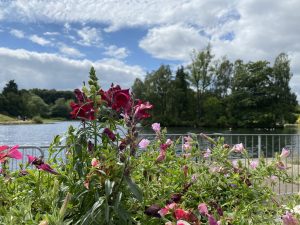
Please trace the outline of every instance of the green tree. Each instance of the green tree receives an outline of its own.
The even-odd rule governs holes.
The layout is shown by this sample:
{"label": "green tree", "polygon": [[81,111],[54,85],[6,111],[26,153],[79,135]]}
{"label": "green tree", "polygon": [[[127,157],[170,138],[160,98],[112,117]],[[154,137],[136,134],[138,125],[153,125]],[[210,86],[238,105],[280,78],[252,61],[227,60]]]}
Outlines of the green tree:
{"label": "green tree", "polygon": [[18,87],[14,80],[10,80],[6,85],[3,90],[2,95],[3,96],[2,99],[3,108],[1,111],[9,115],[15,116],[22,115],[24,112],[24,104],[21,97]]}
{"label": "green tree", "polygon": [[70,106],[68,100],[67,102],[64,98],[60,98],[56,100],[54,105],[51,108],[51,117],[55,117],[70,118],[71,107]]}
{"label": "green tree", "polygon": [[142,99],[142,100],[146,100],[145,95],[145,86],[142,80],[138,78],[136,78],[132,87],[132,93],[134,94],[135,98]]}
{"label": "green tree", "polygon": [[190,72],[189,77],[191,84],[195,87],[196,91],[196,95],[197,103],[196,101],[197,111],[197,119],[200,119],[201,113],[201,94],[211,85],[212,79],[212,72],[211,63],[214,56],[211,53],[211,48],[209,44],[203,51],[193,51],[192,56],[192,63],[187,67]]}
{"label": "green tree", "polygon": [[40,116],[45,117],[49,116],[49,107],[43,100],[43,99],[38,96],[31,93],[30,93],[24,98],[25,100],[25,105],[27,114],[29,117]]}

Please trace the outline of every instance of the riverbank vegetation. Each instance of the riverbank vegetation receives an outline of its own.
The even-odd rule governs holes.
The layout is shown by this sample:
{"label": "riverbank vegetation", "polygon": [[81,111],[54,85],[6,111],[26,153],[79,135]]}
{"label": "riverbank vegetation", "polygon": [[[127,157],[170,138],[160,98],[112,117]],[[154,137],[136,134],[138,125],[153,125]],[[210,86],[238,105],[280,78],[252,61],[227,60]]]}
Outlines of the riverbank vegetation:
{"label": "riverbank vegetation", "polygon": [[209,46],[202,51],[192,53],[192,62],[184,67],[182,66],[175,71],[175,74],[168,65],[162,65],[157,69],[147,74],[144,80],[136,79],[132,88],[133,92],[137,98],[150,100],[154,105],[152,121],[161,121],[164,125],[173,126],[196,126],[219,127],[259,127],[266,128],[280,127],[287,123],[295,123],[297,119],[297,103],[296,96],[291,90],[289,84],[292,74],[290,67],[290,62],[287,55],[282,53],[277,56],[273,64],[265,60],[246,62],[239,60],[231,61],[225,57],[216,59]]}
{"label": "riverbank vegetation", "polygon": [[62,91],[41,89],[19,90],[17,85],[14,80],[10,80],[6,85],[0,95],[0,112],[3,116],[0,117],[0,122],[5,123],[29,123],[34,122],[33,118],[37,119],[39,117],[43,119],[58,118],[70,119],[69,114],[71,110],[70,105],[70,101],[74,100],[73,92],[69,91]]}

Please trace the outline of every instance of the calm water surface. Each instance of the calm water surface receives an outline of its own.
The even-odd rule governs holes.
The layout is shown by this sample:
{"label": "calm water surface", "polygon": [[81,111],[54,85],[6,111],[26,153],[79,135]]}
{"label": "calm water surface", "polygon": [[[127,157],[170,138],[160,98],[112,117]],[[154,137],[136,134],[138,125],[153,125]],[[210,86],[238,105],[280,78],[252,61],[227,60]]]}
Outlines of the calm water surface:
{"label": "calm water surface", "polygon": [[[79,125],[79,122],[57,122],[59,123],[47,124],[18,125],[0,125],[0,145],[6,144],[7,145],[13,145],[17,144],[22,145],[31,145],[40,146],[49,145],[53,139],[55,135],[60,135],[65,133],[70,125],[74,126],[76,129]],[[292,127],[281,129],[270,130],[260,129],[236,129],[228,130],[230,129],[210,128],[211,129],[203,128],[181,127],[173,127],[168,129],[168,133],[173,134],[182,134],[190,132],[195,133],[224,133],[228,134],[233,133],[238,133],[243,134],[248,133],[255,134],[259,133],[263,134],[265,133],[296,134],[300,134],[300,127]],[[140,133],[153,133],[150,127],[145,127]]]}

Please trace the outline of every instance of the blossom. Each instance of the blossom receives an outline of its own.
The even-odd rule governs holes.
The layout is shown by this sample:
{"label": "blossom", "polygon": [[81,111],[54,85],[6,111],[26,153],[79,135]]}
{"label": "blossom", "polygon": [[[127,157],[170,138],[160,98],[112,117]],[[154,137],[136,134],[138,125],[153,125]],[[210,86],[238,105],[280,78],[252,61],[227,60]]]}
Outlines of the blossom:
{"label": "blossom", "polygon": [[250,162],[250,166],[252,169],[256,169],[259,163],[258,161],[252,161]]}
{"label": "blossom", "polygon": [[28,163],[36,166],[37,169],[45,171],[56,175],[60,174],[58,173],[52,168],[51,167],[49,164],[43,163],[45,162],[41,159],[43,158],[38,158],[34,156],[28,155],[27,154],[28,159]]}
{"label": "blossom", "polygon": [[76,98],[79,103],[81,103],[85,102],[85,101],[87,98],[85,94],[81,91],[79,89],[75,89],[74,91],[75,95]]}
{"label": "blossom", "polygon": [[189,225],[191,224],[186,221],[182,220],[178,220],[176,224],[177,225]]}
{"label": "blossom", "polygon": [[297,205],[293,208],[293,212],[299,215],[300,215],[300,205]]}
{"label": "blossom", "polygon": [[185,210],[178,208],[180,209],[176,209],[174,212],[174,213],[176,220],[178,220],[183,219],[188,220],[190,216],[190,212],[189,211],[185,211]]}
{"label": "blossom", "polygon": [[58,175],[59,173],[57,172],[52,168],[51,167],[49,164],[44,163],[40,165],[35,166],[40,170],[42,170],[48,172],[52,174]]}
{"label": "blossom", "polygon": [[122,108],[125,113],[126,113],[129,111],[132,105],[131,96],[129,92],[129,89],[121,89],[121,87],[119,85],[115,86],[112,84],[110,89],[107,91],[100,90],[99,93],[101,95],[101,99],[106,102],[109,107],[118,112],[121,111]]}
{"label": "blossom", "polygon": [[139,143],[139,147],[142,149],[146,149],[150,143],[150,140],[146,139],[142,139]]}
{"label": "blossom", "polygon": [[71,118],[75,119],[78,118],[85,120],[95,120],[95,114],[94,105],[93,101],[89,100],[88,100],[84,103],[79,103],[71,102],[70,105],[72,109],[71,116]]}
{"label": "blossom", "polygon": [[160,125],[160,123],[153,123],[152,125],[152,129],[157,133],[159,133],[161,128]]}
{"label": "blossom", "polygon": [[171,146],[173,143],[174,142],[170,139],[167,139],[166,142],[167,145]]}
{"label": "blossom", "polygon": [[280,156],[281,158],[285,158],[289,156],[290,152],[287,148],[283,148]]}
{"label": "blossom", "polygon": [[208,209],[206,204],[204,203],[200,203],[198,206],[198,210],[200,214],[204,216],[208,215]]}
{"label": "blossom", "polygon": [[292,213],[286,212],[286,214],[282,216],[282,220],[284,225],[299,225],[299,221],[294,217]]}
{"label": "blossom", "polygon": [[209,158],[211,154],[211,151],[208,147],[204,155],[204,158]]}
{"label": "blossom", "polygon": [[218,225],[218,221],[211,215],[208,215],[208,219],[209,225]]}
{"label": "blossom", "polygon": [[100,164],[99,160],[98,160],[95,158],[93,158],[91,162],[92,167],[98,167]]}
{"label": "blossom", "polygon": [[232,163],[233,168],[234,167],[238,167],[238,161],[237,160],[233,160]]}
{"label": "blossom", "polygon": [[5,146],[0,146],[0,163],[1,163],[7,160],[7,158],[22,159],[22,154],[18,149],[19,146],[18,145],[12,146],[14,147],[9,148],[9,146],[3,145]]}
{"label": "blossom", "polygon": [[184,150],[186,150],[186,151],[191,149],[192,147],[189,142],[185,143],[183,145]]}
{"label": "blossom", "polygon": [[166,225],[172,225],[174,224],[170,221],[169,221],[164,224]]}
{"label": "blossom", "polygon": [[156,160],[156,162],[160,162],[164,161],[166,157],[166,153],[162,151],[161,151]]}
{"label": "blossom", "polygon": [[161,217],[163,217],[167,214],[169,213],[169,209],[166,207],[162,208],[157,212],[159,213]]}
{"label": "blossom", "polygon": [[150,115],[147,111],[153,108],[153,104],[152,106],[149,102],[143,102],[139,100],[135,106],[134,107],[134,115],[133,117],[138,120],[139,120],[150,117]]}
{"label": "blossom", "polygon": [[273,183],[277,181],[278,177],[274,175],[271,175],[270,178],[271,182],[273,182]]}
{"label": "blossom", "polygon": [[232,150],[237,153],[242,153],[244,151],[244,147],[242,143],[238,144],[236,144],[234,145]]}
{"label": "blossom", "polygon": [[105,128],[103,132],[103,134],[105,134],[110,140],[115,141],[116,140],[116,136],[115,135],[109,128]]}

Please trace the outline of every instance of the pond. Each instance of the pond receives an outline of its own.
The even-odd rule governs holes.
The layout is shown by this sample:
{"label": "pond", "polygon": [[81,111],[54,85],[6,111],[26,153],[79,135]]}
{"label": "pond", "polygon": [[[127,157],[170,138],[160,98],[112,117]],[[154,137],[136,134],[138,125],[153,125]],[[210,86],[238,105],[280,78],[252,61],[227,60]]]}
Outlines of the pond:
{"label": "pond", "polygon": [[[0,125],[0,145],[13,145],[17,144],[22,145],[29,145],[42,146],[49,145],[53,139],[55,135],[60,135],[65,133],[70,125],[77,127],[79,126],[79,122],[73,121],[67,122],[60,122],[49,124],[42,124],[20,125]],[[268,130],[262,129],[234,129],[206,128],[180,127],[168,127],[168,133],[173,134],[183,134],[191,132],[194,133],[213,133],[236,134],[296,134],[300,134],[300,127],[292,127],[281,129]],[[153,133],[150,126],[141,129],[140,133],[149,134]]]}

